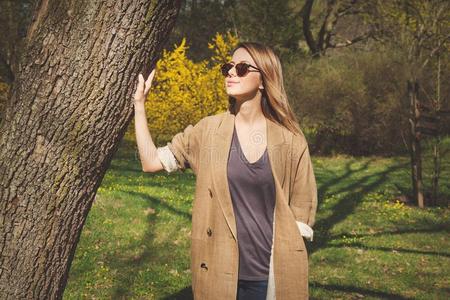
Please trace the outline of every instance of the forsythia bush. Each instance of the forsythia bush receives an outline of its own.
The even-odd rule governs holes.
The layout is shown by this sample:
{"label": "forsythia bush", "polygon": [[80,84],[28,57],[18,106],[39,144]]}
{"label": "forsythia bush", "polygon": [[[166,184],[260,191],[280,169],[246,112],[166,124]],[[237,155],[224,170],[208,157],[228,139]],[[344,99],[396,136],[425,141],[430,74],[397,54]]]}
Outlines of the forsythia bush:
{"label": "forsythia bush", "polygon": [[[185,39],[171,52],[164,50],[162,57],[157,63],[155,76],[146,103],[146,111],[150,132],[155,145],[160,146],[171,140],[174,134],[184,130],[189,124],[194,125],[203,117],[225,111],[228,104],[228,97],[225,90],[224,79],[220,72],[220,65],[225,61],[231,60],[230,52],[238,42],[237,38],[228,32],[224,35],[217,33],[207,47],[213,51],[212,58],[195,63],[186,57],[187,48]],[[134,128],[134,123],[130,123],[126,138],[135,141]]]}

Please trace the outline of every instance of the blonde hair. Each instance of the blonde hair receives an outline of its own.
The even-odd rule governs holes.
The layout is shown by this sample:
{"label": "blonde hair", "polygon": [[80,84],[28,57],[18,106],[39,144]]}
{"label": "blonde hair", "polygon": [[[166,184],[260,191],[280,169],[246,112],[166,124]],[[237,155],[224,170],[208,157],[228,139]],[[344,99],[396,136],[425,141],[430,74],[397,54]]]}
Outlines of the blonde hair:
{"label": "blonde hair", "polygon": [[[299,126],[298,121],[290,105],[284,88],[281,63],[279,58],[270,47],[268,47],[256,42],[241,42],[232,50],[231,55],[239,48],[245,48],[253,59],[256,65],[260,70],[264,89],[261,90],[262,94],[261,105],[262,111],[265,117],[283,126],[295,134],[303,134]],[[231,113],[236,114],[236,109],[235,105],[236,101],[235,97],[229,96],[229,104],[228,109]]]}

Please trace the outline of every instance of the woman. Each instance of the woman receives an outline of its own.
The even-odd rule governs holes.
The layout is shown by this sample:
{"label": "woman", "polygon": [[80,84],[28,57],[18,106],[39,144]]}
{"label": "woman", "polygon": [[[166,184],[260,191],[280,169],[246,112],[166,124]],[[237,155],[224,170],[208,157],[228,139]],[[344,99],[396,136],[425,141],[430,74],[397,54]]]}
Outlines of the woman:
{"label": "woman", "polygon": [[307,252],[303,238],[311,240],[317,205],[317,188],[307,142],[290,107],[283,85],[282,71],[279,59],[270,48],[254,42],[242,42],[232,51],[232,60],[222,66],[229,106],[226,112],[203,118],[194,126],[188,125],[183,132],[177,133],[165,147],[155,147],[148,131],[144,109],[144,102],[154,75],[154,69],[145,83],[141,73],[135,96],[136,135],[143,171],[148,172],[183,170],[190,167],[196,175],[196,187],[192,213],[191,254],[192,288],[195,299],[276,299],[308,299],[308,261]]}

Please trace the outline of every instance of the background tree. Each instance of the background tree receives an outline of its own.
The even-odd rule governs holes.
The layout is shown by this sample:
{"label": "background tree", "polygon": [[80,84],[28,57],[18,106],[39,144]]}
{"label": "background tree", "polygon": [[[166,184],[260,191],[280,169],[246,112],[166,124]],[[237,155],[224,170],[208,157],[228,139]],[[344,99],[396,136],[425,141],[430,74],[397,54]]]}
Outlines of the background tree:
{"label": "background tree", "polygon": [[0,40],[0,122],[1,122],[6,102],[9,89],[9,85],[13,82],[15,71],[16,73],[18,59],[22,50],[22,43],[26,33],[26,29],[31,19],[33,9],[36,1],[34,0],[4,0],[0,2],[0,34],[2,37]]}
{"label": "background tree", "polygon": [[0,28],[0,33],[2,37],[0,40],[0,81],[11,83],[14,78],[14,74],[17,67],[17,62],[21,52],[23,38],[25,37],[27,28],[31,20],[32,14],[36,0],[4,0],[0,2],[0,24],[3,24]]}
{"label": "background tree", "polygon": [[[401,0],[387,2],[383,1],[376,1],[372,2],[373,9],[372,20],[378,27],[383,29],[383,40],[395,45],[399,52],[403,53],[403,63],[408,73],[408,99],[404,102],[409,102],[403,113],[408,121],[404,128],[408,130],[408,146],[411,157],[411,167],[413,194],[416,203],[420,206],[436,204],[438,195],[439,163],[440,149],[439,151],[440,136],[446,130],[439,130],[439,122],[448,123],[449,113],[443,114],[441,98],[441,57],[448,57],[448,52],[450,45],[450,2],[441,0],[425,1],[411,0],[407,1]],[[433,197],[425,198],[422,180],[422,162],[421,143],[426,134],[434,137],[434,159],[435,165],[433,177]],[[427,108],[427,112],[423,109]]]}
{"label": "background tree", "polygon": [[255,40],[265,44],[269,45],[280,55],[282,60],[287,59],[291,55],[298,55],[299,44],[301,37],[301,31],[298,29],[301,23],[297,16],[295,11],[292,6],[294,1],[284,0],[275,1],[265,0],[257,0],[253,1],[237,1],[233,9],[238,30],[239,38],[243,40]]}
{"label": "background tree", "polygon": [[189,47],[188,58],[195,62],[207,59],[211,56],[207,46],[211,39],[218,33],[223,33],[229,30],[235,35],[237,35],[236,19],[233,8],[236,4],[236,0],[224,0],[220,1],[214,0],[183,0],[180,10],[179,17],[177,18],[176,25],[170,35],[166,50],[171,50],[174,44],[179,44],[182,39],[186,38],[186,45]]}
{"label": "background tree", "polygon": [[80,234],[98,188],[129,122],[132,118],[133,108],[131,100],[138,73],[148,76],[178,13],[180,1],[150,1],[144,0],[119,2],[111,0],[83,1],[40,0],[36,8],[24,44],[24,49],[0,130],[0,299],[60,299],[67,281],[67,276]]}
{"label": "background tree", "polygon": [[[307,45],[313,58],[317,58],[324,55],[328,49],[335,49],[350,46],[376,36],[376,29],[372,24],[363,22],[363,16],[368,13],[367,6],[368,1],[348,0],[337,1],[337,0],[316,1],[312,0],[306,0],[299,13],[302,20],[302,31]],[[345,29],[338,30],[338,22],[345,22]],[[353,25],[358,24],[358,26]]]}

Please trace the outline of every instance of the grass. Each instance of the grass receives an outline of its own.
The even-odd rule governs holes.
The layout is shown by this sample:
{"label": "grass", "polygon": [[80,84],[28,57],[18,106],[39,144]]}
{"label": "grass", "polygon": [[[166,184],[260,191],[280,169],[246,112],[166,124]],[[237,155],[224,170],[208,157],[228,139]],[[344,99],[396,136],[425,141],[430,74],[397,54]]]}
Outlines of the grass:
{"label": "grass", "polygon": [[[318,184],[319,202],[313,242],[306,242],[309,255],[310,299],[450,299],[450,272],[449,207],[437,207],[421,209],[399,200],[410,190],[410,169],[408,157],[383,158],[375,157],[354,158],[345,156],[313,157],[313,163]],[[164,171],[156,174],[143,173],[133,148],[124,143],[114,158],[100,188],[83,230],[69,275],[69,279],[63,299],[190,299],[189,241],[191,211],[195,185],[195,177],[192,172],[166,175]],[[450,160],[448,152],[442,157],[440,194],[443,199],[450,199],[450,188],[448,180],[450,173]],[[424,183],[428,189],[433,165],[428,150],[424,162]],[[443,141],[442,149],[449,151],[450,138]]]}

